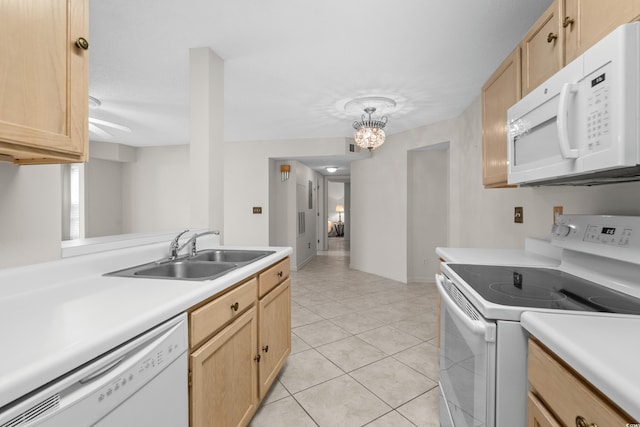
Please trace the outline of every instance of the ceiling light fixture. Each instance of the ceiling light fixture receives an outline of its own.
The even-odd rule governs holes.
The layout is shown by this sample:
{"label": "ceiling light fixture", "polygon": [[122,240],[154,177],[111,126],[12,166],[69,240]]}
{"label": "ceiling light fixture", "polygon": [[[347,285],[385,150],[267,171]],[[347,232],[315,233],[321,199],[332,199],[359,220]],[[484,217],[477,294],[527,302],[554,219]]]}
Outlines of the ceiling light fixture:
{"label": "ceiling light fixture", "polygon": [[379,147],[384,143],[386,136],[384,131],[387,121],[387,117],[384,116],[379,119],[372,119],[372,114],[376,112],[376,107],[367,107],[364,110],[368,117],[363,114],[360,121],[354,121],[353,126],[356,130],[354,138],[357,145],[370,151]]}
{"label": "ceiling light fixture", "polygon": [[325,168],[327,172],[331,173],[335,173],[338,169],[337,167],[331,166]]}
{"label": "ceiling light fixture", "polygon": [[[384,143],[386,136],[384,129],[387,123],[387,118],[386,114],[393,112],[397,105],[393,99],[381,96],[371,96],[352,99],[344,105],[344,109],[347,113],[364,110],[365,114],[363,114],[360,121],[353,122],[353,127],[356,131],[354,136],[356,144],[360,147],[365,148],[371,151]],[[377,120],[371,116],[377,111],[382,116]]]}

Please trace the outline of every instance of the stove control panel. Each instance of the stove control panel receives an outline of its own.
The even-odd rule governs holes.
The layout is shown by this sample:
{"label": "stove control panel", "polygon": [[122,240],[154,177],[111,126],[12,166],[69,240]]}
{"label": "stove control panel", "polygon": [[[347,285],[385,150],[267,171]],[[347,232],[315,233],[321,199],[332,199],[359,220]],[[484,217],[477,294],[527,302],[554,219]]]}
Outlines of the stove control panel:
{"label": "stove control panel", "polygon": [[621,227],[597,225],[588,225],[583,240],[586,242],[598,243],[621,246],[628,246],[632,235],[632,229],[627,227]]}
{"label": "stove control panel", "polygon": [[551,230],[551,240],[553,245],[559,247],[571,250],[615,259],[640,265],[640,239],[633,230],[640,230],[640,216],[575,215],[559,215],[557,223]]}

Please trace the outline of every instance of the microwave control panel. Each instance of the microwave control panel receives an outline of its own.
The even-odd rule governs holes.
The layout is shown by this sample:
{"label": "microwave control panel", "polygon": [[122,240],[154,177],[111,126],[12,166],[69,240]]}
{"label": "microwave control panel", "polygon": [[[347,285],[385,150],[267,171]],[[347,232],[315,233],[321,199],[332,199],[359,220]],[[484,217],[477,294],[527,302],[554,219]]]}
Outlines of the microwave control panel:
{"label": "microwave control panel", "polygon": [[583,84],[585,84],[587,108],[586,137],[586,147],[587,152],[593,152],[601,150],[611,145],[610,127],[610,82],[607,78],[611,76],[605,70],[609,67],[604,67],[586,78]]}

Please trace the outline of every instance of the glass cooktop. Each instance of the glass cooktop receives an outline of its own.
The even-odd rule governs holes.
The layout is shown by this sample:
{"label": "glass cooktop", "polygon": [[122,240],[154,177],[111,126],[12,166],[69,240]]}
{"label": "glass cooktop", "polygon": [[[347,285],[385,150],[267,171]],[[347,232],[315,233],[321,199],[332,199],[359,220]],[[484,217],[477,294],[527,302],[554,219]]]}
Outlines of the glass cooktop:
{"label": "glass cooktop", "polygon": [[640,314],[640,299],[621,293],[598,284],[558,270],[533,267],[516,267],[458,264],[448,264],[448,266],[482,297],[490,302],[502,305],[541,308],[619,313],[624,314]]}

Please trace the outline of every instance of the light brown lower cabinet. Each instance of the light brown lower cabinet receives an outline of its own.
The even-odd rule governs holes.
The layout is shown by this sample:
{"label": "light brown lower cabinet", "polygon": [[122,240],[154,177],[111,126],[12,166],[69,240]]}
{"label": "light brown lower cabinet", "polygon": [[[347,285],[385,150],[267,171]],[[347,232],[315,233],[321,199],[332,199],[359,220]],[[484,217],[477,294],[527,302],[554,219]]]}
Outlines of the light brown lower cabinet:
{"label": "light brown lower cabinet", "polygon": [[547,427],[584,425],[585,426],[625,426],[636,421],[632,421],[630,416],[620,409],[597,389],[571,368],[555,354],[535,340],[530,339],[528,355],[528,375],[530,390],[528,401],[527,427]]}
{"label": "light brown lower cabinet", "polygon": [[[192,308],[189,312],[190,369],[189,373],[190,427],[244,427],[250,422],[260,403],[275,380],[291,350],[291,320],[289,264],[288,258],[275,264],[231,289]],[[268,279],[270,284],[261,283]]]}
{"label": "light brown lower cabinet", "polygon": [[291,331],[290,292],[290,280],[288,279],[259,301],[258,308],[260,326],[259,337],[260,360],[259,365],[259,397],[263,398],[275,380],[291,350]]}
{"label": "light brown lower cabinet", "polygon": [[190,411],[192,427],[219,426],[243,426],[248,424],[258,406],[257,385],[257,369],[255,345],[257,338],[257,309],[253,307],[191,354],[191,404]]}
{"label": "light brown lower cabinet", "polygon": [[561,425],[557,422],[555,418],[538,398],[529,391],[527,406],[528,411],[527,416],[527,425],[530,427],[561,427]]}

